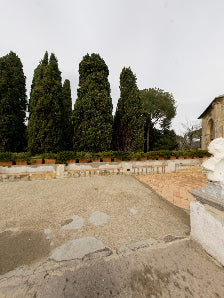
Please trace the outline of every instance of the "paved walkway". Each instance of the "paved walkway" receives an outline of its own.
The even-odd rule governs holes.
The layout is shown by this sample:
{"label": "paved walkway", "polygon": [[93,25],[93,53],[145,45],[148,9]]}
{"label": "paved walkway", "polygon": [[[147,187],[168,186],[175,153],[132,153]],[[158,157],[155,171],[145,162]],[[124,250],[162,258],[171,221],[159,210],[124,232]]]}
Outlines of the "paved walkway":
{"label": "paved walkway", "polygon": [[190,210],[190,202],[195,199],[188,191],[192,189],[202,188],[207,184],[206,180],[206,176],[200,172],[183,172],[181,173],[172,173],[152,175],[143,175],[137,176],[137,180],[138,179],[151,187],[160,195],[164,198],[169,201],[173,204],[188,211]]}

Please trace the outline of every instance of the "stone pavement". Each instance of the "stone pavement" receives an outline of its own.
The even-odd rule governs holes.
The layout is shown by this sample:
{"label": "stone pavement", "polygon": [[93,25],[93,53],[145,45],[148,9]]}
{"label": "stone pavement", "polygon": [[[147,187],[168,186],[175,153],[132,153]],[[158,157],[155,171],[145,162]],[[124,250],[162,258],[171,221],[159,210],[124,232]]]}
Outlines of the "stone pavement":
{"label": "stone pavement", "polygon": [[190,210],[190,202],[195,199],[189,192],[189,190],[194,189],[200,188],[204,187],[207,183],[206,179],[206,175],[199,172],[190,172],[172,173],[152,175],[145,175],[137,176],[136,178],[148,185],[156,191],[161,196],[175,205],[188,211]]}
{"label": "stone pavement", "polygon": [[131,245],[127,251],[123,251],[122,255],[114,253],[110,254],[101,251],[94,254],[88,255],[82,259],[62,262],[46,261],[43,263],[36,264],[31,268],[24,267],[10,272],[4,276],[0,276],[0,297],[8,298],[33,297],[52,297],[56,298],[65,297],[141,297],[204,297],[224,297],[224,272],[223,267],[216,263],[195,243],[187,239],[177,240],[169,238],[171,242],[161,241],[155,241],[148,245]]}

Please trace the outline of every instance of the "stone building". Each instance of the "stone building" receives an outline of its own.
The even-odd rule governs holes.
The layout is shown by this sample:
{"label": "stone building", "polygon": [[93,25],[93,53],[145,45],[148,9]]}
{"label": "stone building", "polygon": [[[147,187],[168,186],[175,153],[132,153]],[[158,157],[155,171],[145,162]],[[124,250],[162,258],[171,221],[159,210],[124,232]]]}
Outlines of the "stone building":
{"label": "stone building", "polygon": [[201,145],[202,149],[207,149],[207,147],[212,140],[216,138],[223,137],[224,137],[224,95],[220,95],[213,100],[205,110],[199,117],[198,119],[202,119],[202,132]]}

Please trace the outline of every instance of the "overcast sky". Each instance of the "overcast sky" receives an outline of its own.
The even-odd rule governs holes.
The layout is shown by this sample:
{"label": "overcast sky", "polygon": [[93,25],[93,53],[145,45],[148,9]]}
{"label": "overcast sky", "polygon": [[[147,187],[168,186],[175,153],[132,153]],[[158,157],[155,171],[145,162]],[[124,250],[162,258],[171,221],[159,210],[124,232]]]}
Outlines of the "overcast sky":
{"label": "overcast sky", "polygon": [[91,52],[99,53],[109,67],[110,74],[109,79],[114,108],[115,109],[119,95],[119,76],[123,66],[130,67],[136,75],[139,89],[157,87],[172,93],[177,103],[177,115],[173,121],[173,127],[178,134],[181,129],[181,123],[188,121],[195,121],[214,97],[224,93],[224,0],[218,0],[62,0],[0,0],[1,7],[0,22],[0,56],[6,55],[10,50],[14,51],[21,59],[27,79],[28,98],[34,69],[42,58],[45,51],[54,52],[58,59],[63,80],[67,78],[71,81],[73,102],[75,101],[78,84],[78,66],[84,55]]}

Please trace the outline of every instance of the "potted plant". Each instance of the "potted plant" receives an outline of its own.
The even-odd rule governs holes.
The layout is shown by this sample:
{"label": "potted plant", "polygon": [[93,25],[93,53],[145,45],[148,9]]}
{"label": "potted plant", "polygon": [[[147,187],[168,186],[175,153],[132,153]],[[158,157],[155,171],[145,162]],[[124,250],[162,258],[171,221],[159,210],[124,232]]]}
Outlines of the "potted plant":
{"label": "potted plant", "polygon": [[77,158],[79,161],[79,163],[88,163],[88,162],[90,159],[88,155],[86,154],[88,153],[82,152],[77,152]]}
{"label": "potted plant", "polygon": [[176,151],[172,151],[169,158],[171,160],[175,160],[176,158]]}
{"label": "potted plant", "polygon": [[111,151],[107,151],[109,152],[102,152],[101,151],[100,156],[103,162],[111,162],[111,159],[113,155],[113,152]]}
{"label": "potted plant", "polygon": [[76,163],[76,153],[72,151],[62,151],[57,153],[57,163],[60,164],[65,164]]}
{"label": "potted plant", "polygon": [[30,164],[31,158],[31,154],[26,152],[19,152],[21,153],[16,153],[14,154],[14,158],[16,165],[28,165],[29,162]]}
{"label": "potted plant", "polygon": [[48,152],[50,153],[45,153],[42,155],[44,159],[44,163],[47,164],[55,164],[56,162],[57,155],[56,153]]}
{"label": "potted plant", "polygon": [[13,154],[10,152],[0,152],[0,166],[9,166],[13,165]]}
{"label": "potted plant", "polygon": [[114,151],[113,154],[113,161],[116,162],[121,162],[122,161],[123,153],[122,151]]}
{"label": "potted plant", "polygon": [[139,161],[143,161],[147,160],[147,156],[146,153],[142,152],[139,152],[138,157],[137,157]]}
{"label": "potted plant", "polygon": [[96,162],[100,162],[100,154],[98,153],[91,153],[91,161],[95,163]]}
{"label": "potted plant", "polygon": [[35,165],[39,164],[43,164],[43,159],[41,155],[37,155],[33,157],[32,156],[30,161],[31,165],[33,164],[37,164]]}

